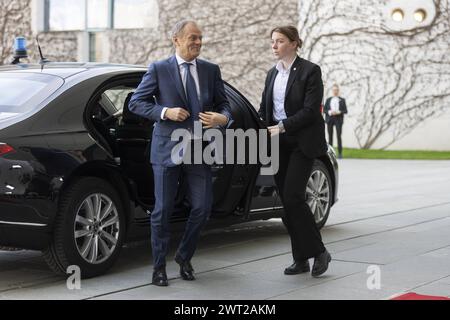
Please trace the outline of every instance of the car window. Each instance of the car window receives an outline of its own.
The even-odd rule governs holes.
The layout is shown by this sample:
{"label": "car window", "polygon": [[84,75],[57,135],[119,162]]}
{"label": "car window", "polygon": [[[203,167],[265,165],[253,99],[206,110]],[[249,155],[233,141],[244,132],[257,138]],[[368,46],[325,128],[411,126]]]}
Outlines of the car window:
{"label": "car window", "polygon": [[11,116],[26,113],[33,110],[42,102],[59,88],[64,83],[63,79],[56,76],[33,73],[22,73],[6,72],[0,74],[0,118],[4,118],[7,114]]}
{"label": "car window", "polygon": [[[102,95],[106,96],[110,103],[104,105],[102,104],[105,109],[109,109],[107,113],[114,113],[118,111],[122,111],[123,109],[124,104],[128,94],[134,91],[135,89],[134,87],[122,86],[118,87],[114,87],[105,91]],[[111,108],[115,108],[112,111]]]}

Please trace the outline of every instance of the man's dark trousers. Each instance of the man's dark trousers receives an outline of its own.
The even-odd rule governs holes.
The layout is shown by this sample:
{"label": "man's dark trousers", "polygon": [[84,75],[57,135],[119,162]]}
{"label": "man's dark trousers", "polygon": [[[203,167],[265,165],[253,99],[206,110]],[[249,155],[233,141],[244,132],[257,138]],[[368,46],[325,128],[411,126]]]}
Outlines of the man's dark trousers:
{"label": "man's dark trousers", "polygon": [[330,116],[327,124],[328,136],[328,141],[331,146],[333,146],[333,128],[336,127],[337,138],[338,146],[338,151],[339,155],[342,155],[342,148],[343,150],[342,143],[342,135],[343,121],[342,117],[334,116]]}
{"label": "man's dark trousers", "polygon": [[151,217],[151,226],[154,269],[163,268],[166,264],[165,258],[168,252],[170,237],[170,217],[172,213],[178,188],[178,182],[182,176],[187,185],[187,194],[188,200],[191,206],[190,216],[187,222],[185,233],[176,253],[183,261],[190,261],[195,252],[199,235],[207,220],[211,211],[212,201],[212,183],[211,170],[210,166],[203,164],[181,164],[181,165],[170,167],[158,165],[153,165],[155,188],[155,207]]}
{"label": "man's dark trousers", "polygon": [[282,219],[290,235],[292,249],[292,253],[294,261],[299,262],[315,257],[325,251],[320,232],[316,224],[313,213],[306,201],[306,186],[312,172],[314,159],[308,158],[299,148],[295,137],[282,134],[280,137],[279,170],[275,177],[276,181],[284,208],[285,213]]}

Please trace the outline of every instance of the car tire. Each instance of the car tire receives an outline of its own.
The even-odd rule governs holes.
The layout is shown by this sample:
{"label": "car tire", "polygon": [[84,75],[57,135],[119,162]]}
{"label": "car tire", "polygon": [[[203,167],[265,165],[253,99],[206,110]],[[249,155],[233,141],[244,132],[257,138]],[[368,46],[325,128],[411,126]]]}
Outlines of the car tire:
{"label": "car tire", "polygon": [[71,266],[79,267],[81,274],[81,278],[91,278],[105,273],[114,263],[117,259],[122,246],[125,234],[125,219],[123,207],[119,195],[110,184],[101,179],[93,177],[82,177],[71,183],[62,193],[59,203],[59,209],[55,220],[53,240],[49,247],[44,252],[44,257],[49,267],[57,273],[66,275],[67,269]]}
{"label": "car tire", "polygon": [[330,174],[327,168],[323,162],[319,160],[316,160],[313,165],[312,173],[308,182],[306,194],[307,202],[310,207],[318,228],[321,229],[326,223],[330,212],[333,194],[333,186]]}

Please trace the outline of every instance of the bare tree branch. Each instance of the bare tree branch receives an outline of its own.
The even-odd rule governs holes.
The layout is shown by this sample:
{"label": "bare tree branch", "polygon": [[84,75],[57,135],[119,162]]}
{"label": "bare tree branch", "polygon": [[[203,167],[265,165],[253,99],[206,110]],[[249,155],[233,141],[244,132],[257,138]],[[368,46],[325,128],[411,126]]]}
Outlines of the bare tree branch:
{"label": "bare tree branch", "polygon": [[305,41],[304,56],[322,66],[326,87],[330,88],[333,83],[341,83],[350,108],[350,116],[357,120],[354,131],[358,144],[363,148],[385,148],[403,137],[425,120],[440,113],[445,107],[450,106],[450,58],[449,54],[450,23],[449,0],[434,0],[436,14],[429,24],[402,31],[388,29],[384,21],[383,8],[389,1],[363,0],[350,1],[324,0],[309,0],[306,5],[300,7],[300,28]]}

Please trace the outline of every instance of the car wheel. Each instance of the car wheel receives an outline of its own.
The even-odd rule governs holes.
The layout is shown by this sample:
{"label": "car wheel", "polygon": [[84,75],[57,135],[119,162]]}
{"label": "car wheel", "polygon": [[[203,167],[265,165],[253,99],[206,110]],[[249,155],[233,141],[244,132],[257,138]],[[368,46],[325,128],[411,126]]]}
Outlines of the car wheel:
{"label": "car wheel", "polygon": [[310,207],[317,225],[320,230],[325,224],[328,218],[331,206],[333,190],[332,181],[327,168],[320,160],[316,160],[313,166],[313,169],[307,185],[306,194],[307,202]]}
{"label": "car wheel", "polygon": [[123,207],[119,196],[112,186],[102,179],[91,177],[83,177],[72,183],[63,193],[60,200],[59,207],[55,222],[53,241],[44,252],[44,257],[50,267],[57,273],[66,274],[68,266],[76,266],[80,268],[82,278],[90,278],[105,273],[113,264],[117,258],[122,245],[125,233],[125,220]]}

